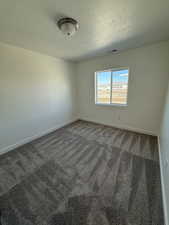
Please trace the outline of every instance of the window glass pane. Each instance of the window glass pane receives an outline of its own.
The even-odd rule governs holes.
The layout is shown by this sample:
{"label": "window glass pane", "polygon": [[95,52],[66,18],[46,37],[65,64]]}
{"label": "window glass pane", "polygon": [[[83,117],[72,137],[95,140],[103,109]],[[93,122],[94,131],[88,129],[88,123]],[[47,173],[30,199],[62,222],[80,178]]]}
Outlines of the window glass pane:
{"label": "window glass pane", "polygon": [[112,82],[112,98],[111,103],[120,104],[127,104],[127,98],[128,82],[128,70],[121,70],[117,71],[113,71]]}
{"label": "window glass pane", "polygon": [[97,88],[96,99],[97,103],[110,104],[110,96],[111,90],[110,92],[111,84],[111,71],[104,71],[102,72],[97,72],[96,77],[97,75],[96,79],[97,79],[96,85],[97,83]]}

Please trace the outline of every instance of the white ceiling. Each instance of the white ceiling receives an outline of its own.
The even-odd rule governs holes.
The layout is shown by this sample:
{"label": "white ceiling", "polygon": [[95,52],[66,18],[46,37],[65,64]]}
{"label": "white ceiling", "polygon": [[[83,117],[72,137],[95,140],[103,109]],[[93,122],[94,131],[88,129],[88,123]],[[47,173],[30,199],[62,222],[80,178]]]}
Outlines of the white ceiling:
{"label": "white ceiling", "polygon": [[[147,44],[162,40],[169,40],[169,0],[0,0],[0,41],[49,55],[63,58],[71,60],[79,60],[97,55],[105,54],[115,48],[122,50],[138,47]],[[80,27],[77,33],[72,37],[63,36],[58,29],[56,25],[55,20],[63,16],[72,17],[79,21]]]}

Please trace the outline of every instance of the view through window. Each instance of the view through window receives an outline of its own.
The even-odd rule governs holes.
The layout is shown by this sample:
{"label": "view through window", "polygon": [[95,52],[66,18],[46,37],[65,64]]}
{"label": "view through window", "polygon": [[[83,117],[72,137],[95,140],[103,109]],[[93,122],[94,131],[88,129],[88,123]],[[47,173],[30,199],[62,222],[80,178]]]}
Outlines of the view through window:
{"label": "view through window", "polygon": [[110,104],[125,105],[127,104],[127,100],[128,84],[129,70],[127,69],[112,69],[114,70],[109,70],[96,72],[96,104]]}

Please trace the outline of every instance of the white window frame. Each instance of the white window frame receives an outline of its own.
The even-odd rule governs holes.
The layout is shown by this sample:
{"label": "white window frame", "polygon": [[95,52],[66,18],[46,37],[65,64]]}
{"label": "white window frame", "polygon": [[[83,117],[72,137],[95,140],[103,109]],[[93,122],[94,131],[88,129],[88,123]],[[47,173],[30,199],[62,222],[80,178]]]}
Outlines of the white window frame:
{"label": "white window frame", "polygon": [[[110,106],[123,107],[127,107],[128,105],[128,95],[129,85],[130,71],[129,67],[121,67],[117,68],[111,68],[109,69],[96,71],[94,75],[95,83],[94,81],[95,85],[95,104],[97,105]],[[111,73],[114,71],[118,71],[121,70],[128,70],[128,84],[127,93],[126,100],[126,104],[113,103],[109,102],[111,103],[98,103],[97,100],[97,73],[102,72],[111,71]],[[111,91],[112,89],[112,73],[111,75]],[[110,95],[110,99],[112,94],[112,92]]]}

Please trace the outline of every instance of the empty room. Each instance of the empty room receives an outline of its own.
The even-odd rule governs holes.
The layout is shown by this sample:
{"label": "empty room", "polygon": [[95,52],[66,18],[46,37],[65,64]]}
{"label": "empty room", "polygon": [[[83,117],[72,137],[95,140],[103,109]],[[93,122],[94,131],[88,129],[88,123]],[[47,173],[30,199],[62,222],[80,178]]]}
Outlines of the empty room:
{"label": "empty room", "polygon": [[165,0],[89,0],[0,0],[0,225],[169,225],[169,1]]}

